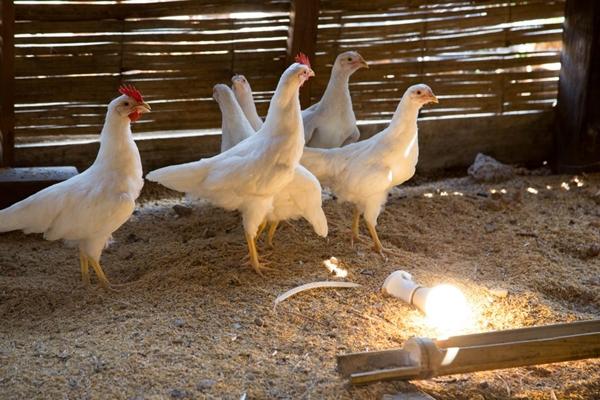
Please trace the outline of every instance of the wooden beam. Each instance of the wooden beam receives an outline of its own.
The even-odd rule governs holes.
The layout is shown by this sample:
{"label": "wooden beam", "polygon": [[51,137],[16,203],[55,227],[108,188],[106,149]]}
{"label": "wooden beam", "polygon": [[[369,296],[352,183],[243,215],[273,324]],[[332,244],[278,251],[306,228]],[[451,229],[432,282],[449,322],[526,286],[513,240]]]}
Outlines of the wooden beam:
{"label": "wooden beam", "polygon": [[563,38],[563,48],[559,86],[555,148],[555,167],[559,172],[574,173],[583,171],[600,170],[600,55],[600,3],[596,0],[567,0],[566,5]]}
{"label": "wooden beam", "polygon": [[[288,64],[293,62],[295,55],[301,52],[307,55],[311,61],[315,60],[318,21],[320,0],[292,0],[290,16],[290,27],[288,39],[287,54]],[[302,86],[300,93],[300,100],[302,108],[307,108],[310,104],[311,81],[310,80]]]}
{"label": "wooden beam", "polygon": [[[417,361],[415,365],[353,373],[349,376],[351,383],[356,385],[386,380],[409,380],[428,379],[433,377],[483,371],[527,366],[563,362],[591,358],[596,358],[600,356],[600,332],[527,341],[493,344],[482,346],[460,347],[445,349],[435,349],[440,353],[432,363],[422,361],[425,351],[415,357],[415,352],[411,350],[411,360]],[[413,338],[408,340],[406,346],[410,346],[413,340],[422,340],[419,338]]]}
{"label": "wooden beam", "polygon": [[344,376],[348,376],[352,384],[364,384],[377,381],[402,379],[403,380],[428,379],[437,376],[560,362],[600,357],[600,320],[579,322],[458,336],[444,340],[434,340],[426,338],[412,338],[406,341],[403,348],[342,355],[338,356],[338,371]]}
{"label": "wooden beam", "polygon": [[20,201],[45,188],[68,179],[78,174],[77,168],[71,167],[37,167],[35,168],[0,168],[0,210]]}
{"label": "wooden beam", "polygon": [[15,84],[14,81],[14,40],[15,12],[13,0],[3,0],[1,3],[1,19],[0,34],[2,39],[2,43],[0,61],[0,133],[1,137],[0,144],[0,166],[11,166],[14,162],[14,128],[15,124],[14,105]]}
{"label": "wooden beam", "polygon": [[[492,116],[473,118],[457,118],[419,121],[419,143],[420,151],[417,171],[425,174],[446,169],[465,168],[472,164],[477,153],[483,152],[505,163],[513,163],[538,166],[551,155],[552,143],[551,133],[555,116],[553,111],[536,114]],[[194,161],[200,158],[218,154],[220,147],[220,136],[215,129],[208,134],[199,133],[184,137],[169,137],[173,132],[163,132],[160,139],[136,139],[145,171],[173,164]],[[49,144],[17,146],[15,152],[17,161],[15,166],[50,166],[73,165],[82,170],[90,166],[96,156],[98,149],[98,141],[89,143]],[[385,128],[387,124],[369,124],[359,126],[362,140],[369,137]]]}
{"label": "wooden beam", "polygon": [[[600,332],[600,319],[532,327],[521,328],[455,336],[444,339],[434,340],[435,345],[440,348],[485,346],[489,345],[537,340],[552,337],[560,337]],[[338,356],[338,370],[344,377],[356,372],[397,368],[410,368],[414,367],[409,353],[403,348],[361,352]]]}

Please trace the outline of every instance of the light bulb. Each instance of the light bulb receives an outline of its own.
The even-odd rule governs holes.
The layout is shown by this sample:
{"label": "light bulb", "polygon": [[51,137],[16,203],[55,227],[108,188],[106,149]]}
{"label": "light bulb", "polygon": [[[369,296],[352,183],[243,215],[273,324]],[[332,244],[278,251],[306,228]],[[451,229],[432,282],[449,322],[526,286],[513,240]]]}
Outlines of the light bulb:
{"label": "light bulb", "polygon": [[425,292],[424,301],[419,307],[424,312],[431,324],[445,334],[451,334],[459,332],[468,325],[471,314],[470,308],[462,292],[457,288],[448,284],[442,284],[429,289],[420,289],[415,294],[415,304],[417,304],[417,297],[419,297],[419,291]]}
{"label": "light bulb", "polygon": [[429,288],[422,287],[413,281],[411,275],[404,271],[394,271],[385,281],[383,285],[383,290],[389,294],[399,298],[412,305],[414,305],[418,308],[426,315],[428,322],[439,330],[441,334],[445,336],[457,333],[463,330],[470,324],[471,314],[471,310],[465,297],[459,289],[454,286],[448,284],[444,284]]}

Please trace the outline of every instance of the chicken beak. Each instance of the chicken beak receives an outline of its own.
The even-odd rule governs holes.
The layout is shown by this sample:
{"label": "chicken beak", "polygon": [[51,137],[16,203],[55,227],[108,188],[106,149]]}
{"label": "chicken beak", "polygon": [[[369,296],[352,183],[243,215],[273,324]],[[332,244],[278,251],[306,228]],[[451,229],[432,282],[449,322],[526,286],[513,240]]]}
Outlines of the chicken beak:
{"label": "chicken beak", "polygon": [[151,106],[145,102],[142,102],[142,103],[135,106],[135,110],[136,110],[141,113],[147,113],[151,111]]}
{"label": "chicken beak", "polygon": [[369,65],[368,64],[362,57],[361,55],[359,62],[359,65],[360,63],[361,67],[363,67],[367,69],[369,69]]}
{"label": "chicken beak", "polygon": [[430,99],[430,103],[434,103],[437,104],[439,103],[438,97],[432,94],[431,93]]}
{"label": "chicken beak", "polygon": [[308,70],[309,76],[310,77],[314,77],[315,75],[314,71],[311,69]]}

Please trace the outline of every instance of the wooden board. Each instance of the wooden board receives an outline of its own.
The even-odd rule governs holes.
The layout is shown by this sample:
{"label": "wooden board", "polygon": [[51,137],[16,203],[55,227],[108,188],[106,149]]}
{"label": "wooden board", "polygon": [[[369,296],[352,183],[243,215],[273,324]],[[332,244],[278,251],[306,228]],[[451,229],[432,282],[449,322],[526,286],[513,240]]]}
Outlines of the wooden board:
{"label": "wooden board", "polygon": [[35,168],[0,168],[0,209],[7,207],[47,187],[70,178],[78,174],[76,167],[37,167]]}
{"label": "wooden board", "polygon": [[[552,144],[551,137],[548,133],[552,127],[554,116],[553,112],[543,112],[532,114],[479,117],[466,119],[460,118],[437,120],[427,120],[419,122],[419,140],[420,154],[417,169],[421,174],[451,168],[465,168],[472,163],[478,151],[489,154],[503,162],[539,165],[549,157]],[[168,165],[192,161],[217,154],[220,150],[220,137],[217,130],[211,134],[200,136],[202,132],[185,137],[137,140],[145,172]],[[46,146],[40,145],[16,146],[16,157],[20,166],[37,165],[74,165],[81,169],[88,167],[94,161],[98,148],[98,142],[81,144],[77,143]],[[367,138],[385,128],[387,124],[369,124],[360,126],[362,138]],[[139,132],[139,127],[133,125],[134,132]]]}

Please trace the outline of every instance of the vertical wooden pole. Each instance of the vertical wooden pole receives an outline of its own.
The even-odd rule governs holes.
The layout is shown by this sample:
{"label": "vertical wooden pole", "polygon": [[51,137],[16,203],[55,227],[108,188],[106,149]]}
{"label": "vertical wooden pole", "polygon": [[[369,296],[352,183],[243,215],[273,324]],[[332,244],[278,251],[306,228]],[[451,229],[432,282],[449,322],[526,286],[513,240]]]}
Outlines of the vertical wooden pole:
{"label": "vertical wooden pole", "polygon": [[1,135],[0,166],[11,166],[14,162],[14,127],[15,123],[14,108],[14,95],[15,91],[14,74],[14,31],[15,19],[14,0],[1,0],[1,21],[0,32],[2,40],[0,63],[0,131]]}
{"label": "vertical wooden pole", "polygon": [[555,140],[555,168],[558,172],[573,173],[589,170],[600,170],[600,3],[596,0],[567,0],[566,4],[560,77],[557,113],[557,128]]}
{"label": "vertical wooden pole", "polygon": [[[288,38],[287,55],[288,63],[293,62],[295,56],[298,52],[302,52],[308,56],[311,61],[314,61],[316,46],[318,20],[320,0],[292,0],[290,18],[290,29]],[[304,84],[300,91],[300,100],[302,108],[307,108],[310,104],[310,93],[311,83],[310,80]]]}

